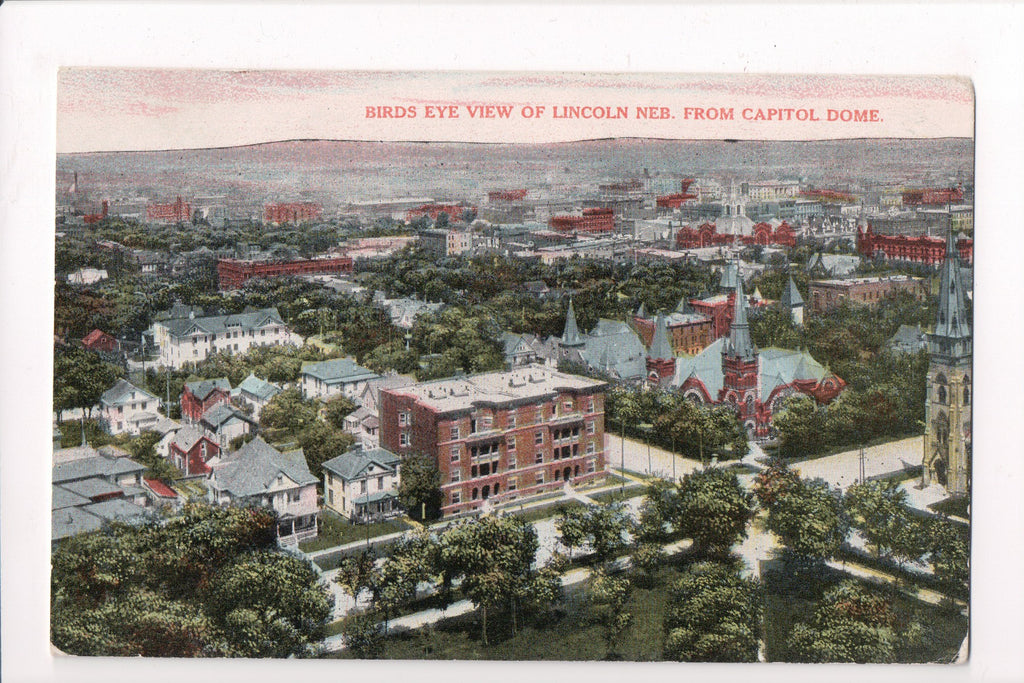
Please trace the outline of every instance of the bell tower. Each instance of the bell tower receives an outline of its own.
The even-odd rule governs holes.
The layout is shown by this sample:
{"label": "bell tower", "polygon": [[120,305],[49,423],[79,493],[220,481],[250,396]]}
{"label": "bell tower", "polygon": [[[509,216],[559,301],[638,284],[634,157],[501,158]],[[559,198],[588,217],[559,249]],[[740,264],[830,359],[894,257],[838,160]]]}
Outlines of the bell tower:
{"label": "bell tower", "polygon": [[950,228],[947,238],[946,256],[942,265],[937,318],[934,332],[928,335],[929,367],[927,376],[926,421],[923,460],[923,485],[940,484],[952,495],[966,495],[969,491],[971,459],[972,345],[971,322],[955,239]]}
{"label": "bell tower", "polygon": [[759,408],[758,384],[759,364],[758,352],[751,339],[747,316],[747,304],[738,267],[735,288],[734,312],[729,335],[725,340],[722,352],[723,386],[720,393],[719,401],[735,408],[741,423],[750,435],[757,433],[759,426],[758,412]]}

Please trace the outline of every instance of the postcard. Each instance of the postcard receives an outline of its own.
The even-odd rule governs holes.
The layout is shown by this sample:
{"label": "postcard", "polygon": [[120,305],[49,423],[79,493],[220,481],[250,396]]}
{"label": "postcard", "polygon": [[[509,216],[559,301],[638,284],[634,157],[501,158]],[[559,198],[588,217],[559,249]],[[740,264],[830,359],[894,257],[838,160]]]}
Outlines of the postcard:
{"label": "postcard", "polygon": [[970,80],[957,77],[539,72],[398,72],[64,68],[58,73],[57,120],[50,639],[63,655],[159,657],[956,664],[968,660],[973,396],[974,92]]}

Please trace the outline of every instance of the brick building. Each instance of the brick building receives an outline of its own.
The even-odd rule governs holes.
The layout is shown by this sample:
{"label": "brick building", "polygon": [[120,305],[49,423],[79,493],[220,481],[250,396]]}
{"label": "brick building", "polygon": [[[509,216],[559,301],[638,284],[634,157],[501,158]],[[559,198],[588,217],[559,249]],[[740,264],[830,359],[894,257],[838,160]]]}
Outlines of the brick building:
{"label": "brick building", "polygon": [[258,277],[271,277],[316,274],[351,274],[353,270],[353,259],[345,254],[340,256],[321,256],[308,259],[278,260],[253,260],[219,259],[217,265],[219,288],[223,290],[239,289],[247,280]]}
{"label": "brick building", "polygon": [[[664,317],[669,342],[675,355],[686,354],[693,355],[698,353],[715,340],[715,321],[713,317],[687,310],[685,298],[678,309]],[[633,318],[633,323],[645,346],[650,347],[652,344],[657,321],[647,316],[642,307]]]}
{"label": "brick building", "polygon": [[[191,220],[191,207],[190,203],[182,201],[181,197],[177,197],[174,203],[158,203],[147,206],[146,213],[147,219],[152,221],[178,223],[186,222]],[[106,212],[106,206],[103,211]]]}
{"label": "brick building", "polygon": [[919,300],[923,300],[925,293],[925,284],[921,279],[900,275],[892,276],[849,279],[826,280],[812,281],[809,286],[812,312],[821,313],[846,301],[866,305],[873,305],[894,291],[906,291]]}
{"label": "brick building", "polygon": [[608,208],[595,207],[583,209],[580,215],[558,215],[550,217],[549,226],[555,230],[565,232],[573,231],[577,232],[596,233],[614,232],[614,209]]}
{"label": "brick building", "polygon": [[[858,229],[857,240],[857,251],[866,257],[912,262],[935,266],[941,265],[946,257],[946,244],[943,238],[926,235],[912,236],[900,234],[876,234],[870,225],[865,229]],[[968,238],[961,238],[955,241],[955,250],[961,261],[969,264],[973,262],[973,241]]]}
{"label": "brick building", "polygon": [[442,514],[449,515],[478,509],[486,502],[505,502],[561,488],[565,482],[582,483],[605,477],[604,424],[604,382],[566,374],[540,366],[530,366],[514,370],[420,383],[408,387],[380,390],[380,446],[403,457],[415,453],[427,453],[435,458],[442,476]]}
{"label": "brick building", "polygon": [[300,202],[298,203],[280,203],[268,204],[264,206],[264,223],[279,224],[299,224],[319,220],[322,213],[321,204],[309,202]]}

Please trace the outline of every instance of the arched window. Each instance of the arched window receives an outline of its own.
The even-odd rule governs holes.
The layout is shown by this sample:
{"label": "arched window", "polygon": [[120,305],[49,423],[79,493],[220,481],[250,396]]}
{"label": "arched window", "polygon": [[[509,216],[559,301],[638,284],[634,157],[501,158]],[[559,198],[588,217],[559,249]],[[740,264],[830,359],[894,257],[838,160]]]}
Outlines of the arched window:
{"label": "arched window", "polygon": [[946,404],[947,394],[945,385],[939,385],[937,389],[937,399],[940,404]]}
{"label": "arched window", "polygon": [[963,405],[965,406],[970,405],[970,390],[969,386],[964,386],[963,391]]}

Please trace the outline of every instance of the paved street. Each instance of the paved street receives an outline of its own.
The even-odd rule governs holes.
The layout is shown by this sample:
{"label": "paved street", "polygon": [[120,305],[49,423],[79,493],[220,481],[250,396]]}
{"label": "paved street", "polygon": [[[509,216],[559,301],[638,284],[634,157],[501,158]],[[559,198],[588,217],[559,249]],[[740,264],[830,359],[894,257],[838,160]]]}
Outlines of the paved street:
{"label": "paved street", "polygon": [[678,478],[702,467],[699,461],[687,459],[664,450],[627,437],[624,441],[617,436],[606,432],[605,437],[606,458],[609,467],[619,469],[624,461],[624,469],[643,474],[651,474],[668,479],[673,478],[673,460],[675,467],[675,476]]}
{"label": "paved street", "polygon": [[[865,448],[865,475],[869,478],[890,474],[921,465],[923,454],[923,437],[918,436]],[[856,449],[830,456],[796,463],[791,466],[806,478],[820,478],[844,490],[859,480],[860,474],[860,450]]]}

